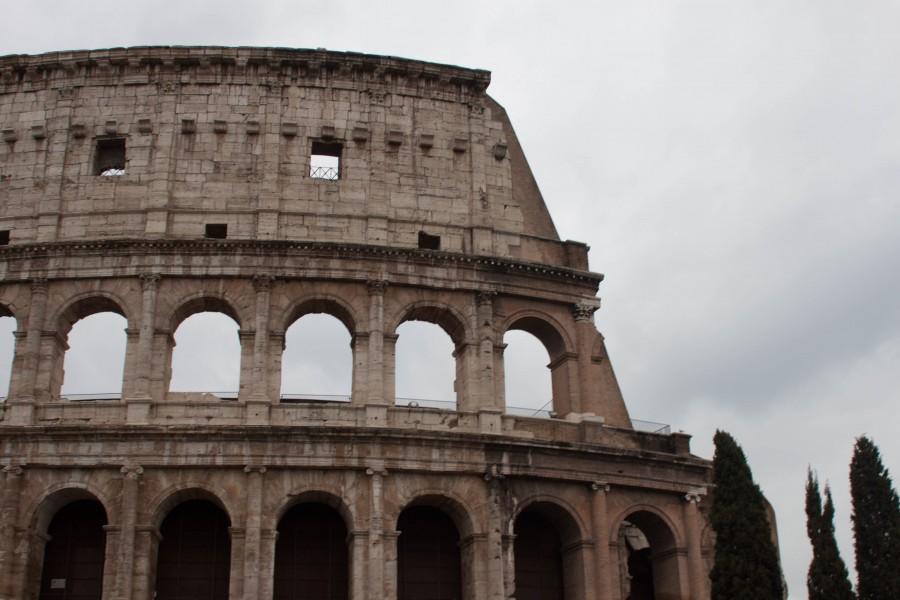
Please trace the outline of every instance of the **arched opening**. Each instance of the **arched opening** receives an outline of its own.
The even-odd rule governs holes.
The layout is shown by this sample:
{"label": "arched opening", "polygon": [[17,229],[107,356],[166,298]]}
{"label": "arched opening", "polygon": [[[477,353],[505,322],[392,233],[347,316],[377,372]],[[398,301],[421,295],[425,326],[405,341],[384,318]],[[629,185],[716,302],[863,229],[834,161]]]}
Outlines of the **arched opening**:
{"label": "arched opening", "polygon": [[62,396],[68,400],[94,400],[119,398],[122,390],[122,377],[125,367],[125,347],[128,341],[125,331],[129,325],[123,316],[114,312],[105,311],[86,316],[73,324],[66,339],[68,346],[63,364]]}
{"label": "arched opening", "polygon": [[506,412],[510,414],[533,417],[550,417],[553,409],[553,390],[550,370],[547,368],[550,360],[547,350],[537,337],[530,333],[520,330],[513,330],[506,333],[503,340],[505,345],[503,353]]}
{"label": "arched opening", "polygon": [[169,389],[174,392],[209,392],[218,394],[224,397],[235,397],[239,388],[240,380],[241,346],[239,335],[239,325],[234,317],[224,312],[203,311],[192,314],[179,323],[174,335],[175,345],[172,356],[172,374]]}
{"label": "arched opening", "polygon": [[207,500],[194,499],[181,502],[164,519],[160,528],[161,539],[158,548],[156,588],[155,600],[227,600],[229,593],[229,581],[231,546],[229,534],[230,521],[225,512],[215,504]]}
{"label": "arched opening", "polygon": [[548,519],[535,510],[522,512],[516,520],[514,528],[515,538],[514,543],[515,565],[515,592],[517,600],[565,600],[564,592],[562,544],[558,533]]}
{"label": "arched opening", "polygon": [[463,596],[462,575],[459,533],[451,517],[439,509],[423,505],[415,505],[405,509],[399,517],[397,527],[400,533],[397,544],[398,600],[460,600]]}
{"label": "arched opening", "polygon": [[0,401],[5,400],[9,393],[12,368],[15,352],[15,334],[17,327],[16,319],[0,304]]}
{"label": "arched opening", "polygon": [[281,371],[281,398],[285,401],[311,400],[326,401],[349,401],[351,396],[353,359],[350,332],[339,318],[326,314],[307,314],[293,322],[285,334],[285,349],[282,356]]}
{"label": "arched opening", "polygon": [[678,557],[674,535],[668,525],[657,515],[648,511],[637,511],[627,517],[619,527],[618,538],[620,577],[623,597],[632,600],[676,600],[681,598]]}
{"label": "arched opening", "polygon": [[[551,397],[547,398],[543,397],[541,392],[535,393],[513,387],[519,371],[510,372],[507,363],[507,353],[510,349],[504,350],[504,377],[508,393],[521,395],[521,397],[506,397],[506,403],[513,413],[525,416],[553,416],[550,412],[563,417],[571,411],[572,392],[570,383],[573,379],[575,364],[574,357],[567,349],[567,343],[560,331],[549,319],[538,316],[526,315],[514,319],[508,326],[504,335],[504,340],[509,339],[524,349],[526,366],[513,363],[513,368],[546,374],[549,370]],[[544,357],[534,348],[534,337],[544,348],[550,363],[543,362],[547,369],[535,367]],[[517,361],[520,357],[517,349],[511,350],[511,358]],[[525,411],[516,409],[517,403],[526,403]],[[542,390],[547,390],[546,383],[538,383]],[[531,374],[523,377],[533,377],[539,381],[539,375]],[[522,336],[521,332],[531,336]],[[542,412],[551,407],[550,411]]]}
{"label": "arched opening", "polygon": [[106,513],[99,501],[91,499],[80,499],[65,505],[56,512],[46,531],[48,540],[45,544],[40,583],[40,600],[100,600],[103,589],[103,574],[106,544],[106,532],[103,527],[108,523]]}
{"label": "arched opening", "polygon": [[274,580],[274,600],[347,600],[349,592],[349,565],[347,528],[342,517],[334,508],[322,503],[312,502],[294,505],[281,519],[277,527],[278,534],[275,551]]}
{"label": "arched opening", "polygon": [[558,503],[539,501],[528,505],[517,515],[512,527],[515,537],[513,549],[514,553],[515,593],[517,600],[573,600],[583,597],[585,585],[584,572],[587,559],[582,542],[581,529],[572,515]]}
{"label": "arched opening", "polygon": [[395,369],[396,387],[396,404],[404,406],[421,406],[452,410],[456,408],[458,391],[456,387],[458,369],[453,340],[440,326],[429,322],[415,321],[406,321],[397,328]]}

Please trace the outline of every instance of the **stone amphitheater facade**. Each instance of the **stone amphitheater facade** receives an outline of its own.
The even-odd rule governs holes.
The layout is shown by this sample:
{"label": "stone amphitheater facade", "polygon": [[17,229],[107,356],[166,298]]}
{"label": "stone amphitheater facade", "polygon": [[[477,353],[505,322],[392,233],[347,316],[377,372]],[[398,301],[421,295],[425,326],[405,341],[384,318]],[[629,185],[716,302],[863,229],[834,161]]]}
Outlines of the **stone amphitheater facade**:
{"label": "stone amphitheater facade", "polygon": [[[710,463],[690,454],[688,434],[640,431],[629,417],[593,315],[602,276],[589,270],[585,244],[560,240],[505,110],[486,94],[489,72],[388,57],[314,50],[247,48],[147,47],[0,57],[0,314],[17,319],[11,384],[0,422],[0,599],[354,599],[682,600],[707,598],[712,541],[707,518]],[[349,402],[283,401],[279,387],[285,330],[310,312],[337,317],[352,335],[352,396]],[[240,389],[236,399],[169,390],[174,331],[187,317],[203,311],[224,312],[240,325]],[[444,329],[456,347],[456,410],[397,405],[394,388],[396,328],[408,320],[430,321]],[[124,375],[118,398],[74,401],[61,395],[67,335],[77,320],[109,310],[128,320]],[[540,339],[551,357],[553,412],[549,419],[509,415],[504,398],[503,338],[508,330],[525,330]],[[339,164],[324,174],[314,172],[317,148]]]}

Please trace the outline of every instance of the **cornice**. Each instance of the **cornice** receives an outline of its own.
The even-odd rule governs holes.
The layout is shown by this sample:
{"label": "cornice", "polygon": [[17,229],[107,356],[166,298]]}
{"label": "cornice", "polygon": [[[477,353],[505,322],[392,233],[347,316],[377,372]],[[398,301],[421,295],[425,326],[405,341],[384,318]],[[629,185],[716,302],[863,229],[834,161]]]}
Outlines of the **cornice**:
{"label": "cornice", "polygon": [[596,286],[604,279],[602,274],[500,257],[383,246],[329,242],[298,241],[174,239],[140,240],[122,239],[124,240],[68,241],[46,243],[20,244],[0,247],[0,261],[23,259],[44,259],[84,255],[170,254],[214,255],[240,254],[265,256],[280,255],[299,255],[405,261],[429,265],[458,266]]}
{"label": "cornice", "polygon": [[294,85],[320,82],[324,79],[350,81],[390,89],[430,88],[471,97],[483,95],[490,82],[489,71],[395,57],[315,49],[236,47],[147,46],[139,47],[54,52],[35,55],[9,55],[0,57],[0,86],[64,87],[66,79],[74,86],[115,83],[129,85],[170,82],[180,84],[255,83],[263,85]]}

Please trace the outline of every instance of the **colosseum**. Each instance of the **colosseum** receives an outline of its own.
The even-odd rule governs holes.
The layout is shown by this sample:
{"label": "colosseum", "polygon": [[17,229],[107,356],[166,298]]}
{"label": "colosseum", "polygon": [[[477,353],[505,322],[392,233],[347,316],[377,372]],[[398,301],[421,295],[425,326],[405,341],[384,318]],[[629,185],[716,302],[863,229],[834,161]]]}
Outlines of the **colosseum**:
{"label": "colosseum", "polygon": [[[399,600],[682,600],[707,598],[713,538],[708,525],[710,463],[690,454],[689,436],[631,420],[593,317],[602,276],[589,270],[587,245],[560,239],[505,110],[486,93],[491,76],[487,71],[367,54],[273,48],[143,47],[0,57],[0,315],[15,320],[10,389],[0,408],[0,599],[81,600]],[[337,318],[351,339],[352,380],[348,398],[292,397],[281,389],[286,330],[311,313]],[[170,390],[175,331],[197,313],[222,313],[237,324],[240,349],[238,391],[235,395]],[[394,392],[398,328],[410,320],[436,324],[453,340],[455,402],[447,406],[399,400]],[[72,397],[63,393],[69,334],[80,319],[111,312],[127,321],[121,391],[113,395]],[[548,353],[553,410],[522,415],[505,402],[504,335],[519,330],[538,338]]]}

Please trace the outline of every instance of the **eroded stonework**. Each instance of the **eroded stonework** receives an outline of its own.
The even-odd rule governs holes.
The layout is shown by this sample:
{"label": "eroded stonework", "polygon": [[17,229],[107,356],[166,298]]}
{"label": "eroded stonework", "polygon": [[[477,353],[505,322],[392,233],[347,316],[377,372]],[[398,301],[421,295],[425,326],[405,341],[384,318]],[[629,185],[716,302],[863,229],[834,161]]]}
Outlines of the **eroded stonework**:
{"label": "eroded stonework", "polygon": [[[688,435],[635,431],[593,317],[601,276],[588,270],[586,245],[560,240],[505,111],[486,94],[488,72],[400,59],[325,51],[243,48],[134,48],[0,57],[0,231],[9,231],[9,245],[0,246],[0,312],[18,320],[12,382],[0,424],[0,460],[5,465],[0,500],[0,598],[48,598],[71,582],[46,579],[48,530],[59,511],[80,501],[99,502],[105,513],[101,598],[148,600],[166,597],[163,524],[178,506],[202,500],[227,515],[229,556],[222,598],[279,598],[277,541],[283,517],[296,506],[321,505],[339,513],[345,535],[347,596],[353,600],[415,598],[399,522],[411,507],[430,507],[448,516],[457,534],[459,593],[464,600],[529,598],[689,600],[708,597],[707,576],[712,544],[705,513],[710,464],[690,454]],[[279,387],[285,330],[310,312],[336,316],[352,335],[353,371],[350,403],[283,401]],[[223,312],[240,324],[240,390],[236,402],[209,394],[169,392],[174,331],[183,320],[201,311]],[[60,396],[67,335],[75,321],[106,310],[128,319],[125,370],[120,399],[73,402]],[[456,411],[395,405],[393,358],[398,326],[412,319],[441,325],[456,345]],[[535,334],[551,355],[553,418],[508,415],[504,397],[503,336],[515,328]],[[534,591],[516,535],[545,526],[559,564],[559,589]],[[648,593],[627,563],[646,546],[651,574]],[[323,177],[310,161],[316,151],[333,153],[340,165]]]}

